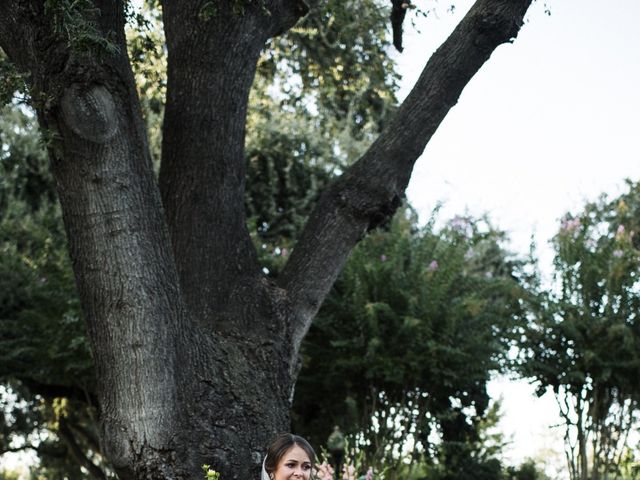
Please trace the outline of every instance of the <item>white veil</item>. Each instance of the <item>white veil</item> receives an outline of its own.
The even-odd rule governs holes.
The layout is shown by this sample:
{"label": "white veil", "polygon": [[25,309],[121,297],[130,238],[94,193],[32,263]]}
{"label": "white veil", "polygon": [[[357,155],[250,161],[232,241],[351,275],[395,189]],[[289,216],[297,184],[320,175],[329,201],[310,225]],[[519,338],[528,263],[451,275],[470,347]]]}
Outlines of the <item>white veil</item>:
{"label": "white veil", "polygon": [[266,456],[265,456],[262,463],[262,467],[261,476],[260,480],[270,480],[269,474],[267,472],[265,466],[266,460]]}

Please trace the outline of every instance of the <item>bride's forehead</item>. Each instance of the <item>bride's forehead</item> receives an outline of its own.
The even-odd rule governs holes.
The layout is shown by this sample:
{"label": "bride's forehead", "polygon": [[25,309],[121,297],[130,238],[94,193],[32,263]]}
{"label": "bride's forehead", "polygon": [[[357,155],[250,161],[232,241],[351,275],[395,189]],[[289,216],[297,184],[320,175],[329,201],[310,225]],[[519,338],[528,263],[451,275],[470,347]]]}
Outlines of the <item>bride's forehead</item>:
{"label": "bride's forehead", "polygon": [[282,458],[283,461],[294,460],[300,462],[310,462],[309,456],[306,451],[297,445],[294,445],[286,451]]}

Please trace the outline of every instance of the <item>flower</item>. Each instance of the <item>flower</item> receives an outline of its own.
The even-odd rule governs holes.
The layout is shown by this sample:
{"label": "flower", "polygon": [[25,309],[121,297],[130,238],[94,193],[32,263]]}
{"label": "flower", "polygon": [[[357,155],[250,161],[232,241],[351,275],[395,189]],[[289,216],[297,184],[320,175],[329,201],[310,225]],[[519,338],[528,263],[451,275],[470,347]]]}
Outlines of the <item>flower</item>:
{"label": "flower", "polygon": [[437,261],[438,260],[432,260],[428,266],[427,269],[429,272],[433,272],[439,269],[439,265]]}
{"label": "flower", "polygon": [[612,252],[612,253],[615,258],[621,258],[624,254],[624,253],[621,249],[617,249]]}
{"label": "flower", "polygon": [[570,233],[574,232],[580,228],[581,224],[581,222],[579,218],[565,218],[562,222],[561,226],[561,230],[566,233]]}
{"label": "flower", "polygon": [[373,471],[372,467],[369,467],[366,474],[365,479],[366,480],[373,480]]}
{"label": "flower", "polygon": [[383,262],[385,262],[387,260],[387,256],[383,254],[380,257],[380,261]]}
{"label": "flower", "polygon": [[619,238],[623,236],[625,232],[625,228],[624,225],[620,224],[617,229],[616,234],[616,238]]}
{"label": "flower", "polygon": [[202,464],[202,468],[205,474],[205,479],[208,480],[220,480],[220,473],[216,471],[211,469],[209,465],[204,464],[203,466]]}
{"label": "flower", "polygon": [[322,463],[316,466],[316,470],[314,476],[315,479],[320,480],[334,480],[334,470],[332,466],[326,462],[322,462]]}
{"label": "flower", "polygon": [[459,233],[464,234],[467,230],[469,226],[469,222],[466,218],[459,216],[455,216],[449,223],[451,228]]}
{"label": "flower", "polygon": [[356,468],[352,465],[344,465],[343,467],[343,471],[342,480],[356,480]]}

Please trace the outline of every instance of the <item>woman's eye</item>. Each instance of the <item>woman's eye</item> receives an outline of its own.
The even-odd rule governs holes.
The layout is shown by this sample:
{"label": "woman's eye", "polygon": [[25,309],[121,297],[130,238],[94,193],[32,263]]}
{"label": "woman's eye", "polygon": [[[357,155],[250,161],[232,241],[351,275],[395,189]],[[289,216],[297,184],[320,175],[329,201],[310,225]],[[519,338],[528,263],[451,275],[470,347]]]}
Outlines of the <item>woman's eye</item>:
{"label": "woman's eye", "polygon": [[309,465],[305,465],[307,464],[303,465],[303,469],[306,470],[304,471],[311,470],[311,466]]}

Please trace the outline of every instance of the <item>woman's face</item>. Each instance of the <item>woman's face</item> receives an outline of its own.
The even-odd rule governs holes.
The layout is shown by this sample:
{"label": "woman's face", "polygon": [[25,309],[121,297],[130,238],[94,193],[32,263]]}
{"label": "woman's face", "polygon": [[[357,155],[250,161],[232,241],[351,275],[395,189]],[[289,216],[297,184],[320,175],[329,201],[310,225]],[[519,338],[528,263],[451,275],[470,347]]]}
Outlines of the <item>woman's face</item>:
{"label": "woman's face", "polygon": [[273,480],[309,480],[311,475],[312,466],[311,461],[307,453],[300,447],[295,445],[285,452],[285,453],[280,460],[275,471]]}

